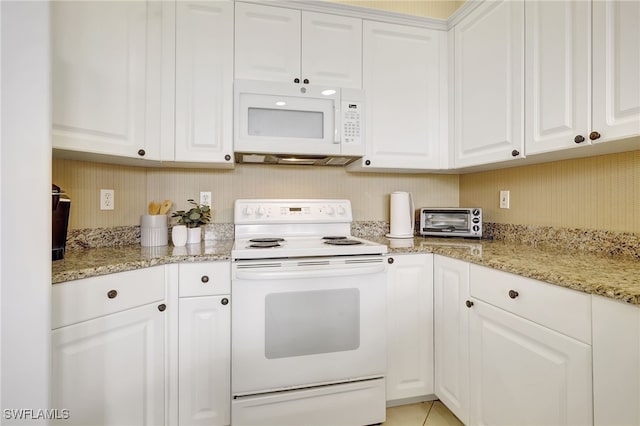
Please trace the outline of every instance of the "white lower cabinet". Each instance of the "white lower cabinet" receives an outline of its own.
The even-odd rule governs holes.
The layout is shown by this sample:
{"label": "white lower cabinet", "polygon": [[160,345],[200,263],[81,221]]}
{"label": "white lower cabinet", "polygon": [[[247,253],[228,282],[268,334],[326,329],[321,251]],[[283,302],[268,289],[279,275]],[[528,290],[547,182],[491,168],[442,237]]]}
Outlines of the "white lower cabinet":
{"label": "white lower cabinet", "polygon": [[640,307],[597,296],[592,296],[593,322],[593,370],[594,404],[594,425],[640,425]]}
{"label": "white lower cabinet", "polygon": [[433,254],[405,254],[389,257],[387,296],[387,388],[386,401],[409,400],[422,400],[434,393],[433,360]]}
{"label": "white lower cabinet", "polygon": [[228,262],[205,262],[207,263],[181,264],[179,268],[178,360],[178,404],[179,422],[181,426],[193,425],[224,426],[230,424],[230,373],[231,319],[230,290],[230,266]]}
{"label": "white lower cabinet", "polygon": [[469,298],[469,263],[437,255],[434,258],[434,307],[435,325],[434,329],[435,339],[435,394],[463,423],[468,424],[469,416],[468,394],[469,390],[469,308],[465,305]]}
{"label": "white lower cabinet", "polygon": [[159,425],[164,423],[165,405],[165,371],[164,367],[165,329],[165,314],[158,308],[163,304],[153,303],[56,329],[52,333],[52,407],[68,410],[69,418],[59,422],[65,425]]}

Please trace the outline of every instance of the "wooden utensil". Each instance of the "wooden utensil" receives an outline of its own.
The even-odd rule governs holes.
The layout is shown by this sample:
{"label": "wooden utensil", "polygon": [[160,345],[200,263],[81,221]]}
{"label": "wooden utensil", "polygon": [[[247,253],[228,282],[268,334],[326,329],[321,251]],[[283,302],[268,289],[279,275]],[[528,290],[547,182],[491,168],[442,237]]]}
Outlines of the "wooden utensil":
{"label": "wooden utensil", "polygon": [[159,209],[159,213],[160,215],[164,215],[168,212],[172,205],[172,201],[168,200],[164,200],[162,204]]}
{"label": "wooden utensil", "polygon": [[149,215],[155,215],[159,214],[160,208],[161,208],[160,204],[155,202],[156,201],[150,201],[148,207],[148,211]]}

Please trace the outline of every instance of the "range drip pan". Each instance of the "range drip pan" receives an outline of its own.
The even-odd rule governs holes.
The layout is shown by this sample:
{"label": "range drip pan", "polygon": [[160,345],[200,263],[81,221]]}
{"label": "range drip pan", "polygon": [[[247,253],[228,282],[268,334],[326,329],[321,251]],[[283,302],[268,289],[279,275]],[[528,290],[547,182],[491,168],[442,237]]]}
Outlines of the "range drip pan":
{"label": "range drip pan", "polygon": [[324,244],[335,245],[343,246],[348,245],[357,245],[364,244],[360,241],[347,239],[346,238],[344,239],[328,240],[324,241]]}

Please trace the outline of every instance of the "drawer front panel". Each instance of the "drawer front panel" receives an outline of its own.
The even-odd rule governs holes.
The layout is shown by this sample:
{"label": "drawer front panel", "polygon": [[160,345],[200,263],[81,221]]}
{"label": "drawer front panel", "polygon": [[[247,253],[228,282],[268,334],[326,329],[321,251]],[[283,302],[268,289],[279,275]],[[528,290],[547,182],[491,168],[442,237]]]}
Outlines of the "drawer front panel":
{"label": "drawer front panel", "polygon": [[471,264],[470,269],[470,292],[471,296],[478,299],[564,334],[587,344],[591,344],[591,297],[587,294],[535,280],[481,266]]}
{"label": "drawer front panel", "polygon": [[183,264],[179,264],[179,297],[203,296],[230,294],[230,271],[231,267],[229,262],[222,261],[220,262],[210,262]]}
{"label": "drawer front panel", "polygon": [[53,285],[52,290],[52,329],[88,320],[165,299],[165,266],[148,268],[71,281]]}

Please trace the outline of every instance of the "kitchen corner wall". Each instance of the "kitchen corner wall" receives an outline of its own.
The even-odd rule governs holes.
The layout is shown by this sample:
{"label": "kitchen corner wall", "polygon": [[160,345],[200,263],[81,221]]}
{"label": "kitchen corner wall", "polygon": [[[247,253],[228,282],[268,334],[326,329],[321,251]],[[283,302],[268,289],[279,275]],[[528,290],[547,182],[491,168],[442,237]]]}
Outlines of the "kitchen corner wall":
{"label": "kitchen corner wall", "polygon": [[[460,206],[482,206],[485,222],[603,230],[640,233],[640,150],[624,153],[607,155],[469,174],[460,176]],[[510,190],[510,209],[499,209],[499,190]]]}
{"label": "kitchen corner wall", "polygon": [[[356,221],[389,221],[389,194],[394,191],[408,191],[413,192],[416,206],[457,206],[459,198],[457,175],[348,173],[344,168],[324,167],[238,165],[233,170],[148,168],[119,166],[72,160],[53,159],[52,181],[67,192],[72,201],[70,224],[70,229],[111,227],[116,226],[139,225],[139,217],[146,212],[149,201],[169,199],[174,202],[174,210],[187,208],[187,198],[199,199],[199,191],[212,191],[214,223],[233,223],[233,201],[238,198],[345,198],[351,200]],[[115,211],[99,211],[99,189],[115,189]]]}

